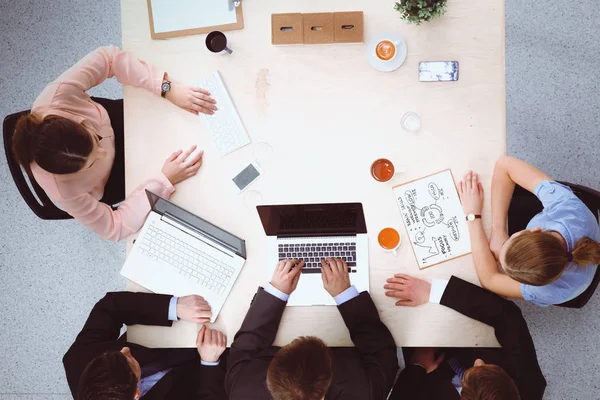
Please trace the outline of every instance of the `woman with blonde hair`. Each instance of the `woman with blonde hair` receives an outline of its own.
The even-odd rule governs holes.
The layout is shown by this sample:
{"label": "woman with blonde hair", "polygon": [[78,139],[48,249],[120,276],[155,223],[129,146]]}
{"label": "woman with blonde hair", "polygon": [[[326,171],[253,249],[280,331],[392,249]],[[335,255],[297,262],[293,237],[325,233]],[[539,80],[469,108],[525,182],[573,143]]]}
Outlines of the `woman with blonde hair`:
{"label": "woman with blonde hair", "polygon": [[[492,232],[489,244],[480,217],[483,204],[483,189],[477,174],[469,171],[459,185],[459,192],[469,227],[473,259],[482,287],[505,297],[523,299],[541,306],[564,303],[575,298],[584,292],[592,282],[600,259],[600,229],[597,219],[582,201],[568,187],[554,181],[544,173],[531,165],[517,158],[504,156],[496,162],[492,182]],[[516,184],[536,195],[543,205],[544,209],[530,220],[526,229],[515,233],[509,237],[507,227],[508,211]],[[500,262],[503,272],[499,272],[496,261]]]}
{"label": "woman with blonde hair", "polygon": [[116,210],[101,202],[109,176],[117,174],[119,180],[123,179],[123,159],[119,157],[119,168],[115,162],[115,149],[123,148],[123,138],[112,125],[123,121],[111,121],[106,109],[91,98],[86,91],[114,76],[121,83],[145,89],[194,114],[202,113],[213,114],[216,109],[215,102],[205,90],[185,85],[171,79],[167,73],[134,57],[131,53],[112,47],[102,47],[90,53],[47,86],[33,104],[31,113],[18,120],[13,139],[13,151],[18,161],[45,191],[49,198],[77,220],[103,238],[117,241],[140,229],[150,209],[145,193],[145,188],[167,199],[175,190],[174,185],[196,174],[202,164],[202,152],[195,150],[195,145],[184,151],[178,150],[168,157],[161,171],[133,190]]}

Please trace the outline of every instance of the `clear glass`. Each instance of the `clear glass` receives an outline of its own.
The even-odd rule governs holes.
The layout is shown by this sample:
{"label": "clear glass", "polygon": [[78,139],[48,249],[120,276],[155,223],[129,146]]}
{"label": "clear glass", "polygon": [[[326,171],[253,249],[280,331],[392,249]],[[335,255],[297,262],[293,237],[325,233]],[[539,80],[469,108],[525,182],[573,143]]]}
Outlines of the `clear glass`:
{"label": "clear glass", "polygon": [[263,200],[263,195],[259,192],[255,190],[249,190],[244,193],[243,197],[243,201],[246,208],[250,210],[256,210],[256,206],[262,204]]}
{"label": "clear glass", "polygon": [[401,126],[403,130],[408,132],[415,133],[419,131],[421,127],[421,119],[419,115],[415,112],[410,111],[404,114],[401,119]]}
{"label": "clear glass", "polygon": [[254,144],[253,155],[256,161],[260,164],[263,169],[268,167],[272,164],[274,156],[274,152],[272,147],[269,143],[265,142],[258,142]]}

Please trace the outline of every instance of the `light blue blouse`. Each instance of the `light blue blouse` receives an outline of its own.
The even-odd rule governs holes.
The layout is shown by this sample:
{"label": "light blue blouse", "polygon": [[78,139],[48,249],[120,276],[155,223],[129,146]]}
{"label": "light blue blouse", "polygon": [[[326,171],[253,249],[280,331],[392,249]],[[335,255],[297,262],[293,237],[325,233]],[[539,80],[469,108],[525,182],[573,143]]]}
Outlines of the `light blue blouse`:
{"label": "light blue blouse", "polygon": [[[544,181],[535,188],[534,193],[542,203],[544,208],[541,212],[531,219],[527,226],[527,230],[539,227],[545,230],[553,230],[558,232],[565,238],[569,251],[572,251],[577,241],[585,236],[600,242],[600,227],[596,218],[583,202],[566,186],[553,181]],[[563,303],[576,297],[585,291],[592,281],[598,265],[589,265],[580,267],[571,262],[568,267],[556,281],[544,286],[533,286],[521,283],[521,292],[524,299],[540,306],[546,306]]]}

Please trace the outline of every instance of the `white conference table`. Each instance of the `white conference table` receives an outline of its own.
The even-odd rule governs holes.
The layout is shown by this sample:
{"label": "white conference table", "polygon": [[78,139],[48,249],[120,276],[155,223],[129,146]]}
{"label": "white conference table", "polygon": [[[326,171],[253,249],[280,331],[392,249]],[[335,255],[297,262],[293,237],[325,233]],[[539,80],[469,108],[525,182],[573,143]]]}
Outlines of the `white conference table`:
{"label": "white conference table", "polygon": [[[488,230],[490,221],[489,193],[494,162],[505,150],[504,0],[482,2],[462,0],[450,1],[447,14],[440,19],[417,27],[401,21],[393,7],[394,1],[244,0],[245,29],[227,32],[233,55],[213,55],[204,46],[205,34],[159,41],[150,39],[146,0],[122,0],[123,48],[166,71],[176,79],[191,83],[204,74],[219,69],[253,142],[268,142],[274,150],[272,159],[265,167],[265,174],[251,187],[263,195],[263,204],[338,202],[362,202],[369,232],[370,292],[384,323],[389,327],[398,346],[498,346],[492,328],[439,305],[429,304],[414,308],[401,308],[383,294],[385,279],[399,272],[426,279],[456,276],[478,284],[471,255],[419,271],[409,243],[403,243],[397,257],[378,248],[377,234],[383,227],[394,226],[406,239],[406,233],[391,187],[450,167],[457,182],[469,168],[480,173],[487,193],[483,218]],[[166,157],[173,151],[195,143],[205,149],[204,163],[198,175],[178,185],[172,201],[246,240],[248,259],[214,326],[226,332],[230,344],[244,318],[257,287],[268,281],[266,259],[266,238],[256,210],[246,206],[230,179],[254,158],[252,144],[222,158],[217,154],[201,119],[144,90],[125,87],[126,174],[127,191],[158,174]],[[403,67],[391,73],[378,72],[367,62],[366,44],[271,46],[270,13],[350,11],[364,10],[365,42],[377,32],[400,32],[408,46],[408,55]],[[333,346],[352,346],[350,336],[336,307],[288,307],[284,313],[275,345],[284,345],[300,335],[317,335]],[[129,340],[152,347],[195,346],[197,324],[176,321],[172,328],[133,326],[128,329]],[[419,61],[460,61],[460,81],[453,83],[419,83],[417,73]],[[373,159],[387,157],[408,169],[386,184],[375,182],[368,172]],[[422,130],[415,135],[401,131],[400,118],[406,111],[415,111],[422,117]],[[130,281],[127,290],[145,290]],[[127,241],[130,250],[133,237]]]}

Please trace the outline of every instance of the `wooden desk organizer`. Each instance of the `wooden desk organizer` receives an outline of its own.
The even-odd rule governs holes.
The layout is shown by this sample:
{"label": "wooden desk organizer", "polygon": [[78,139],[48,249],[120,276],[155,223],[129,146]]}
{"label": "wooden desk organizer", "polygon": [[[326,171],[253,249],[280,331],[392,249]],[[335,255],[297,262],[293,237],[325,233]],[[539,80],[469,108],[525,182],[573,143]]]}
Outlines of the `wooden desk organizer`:
{"label": "wooden desk organizer", "polygon": [[285,44],[318,44],[341,43],[362,43],[364,39],[363,11],[356,11],[354,12],[316,13],[298,13],[272,14],[272,44],[276,45]]}

